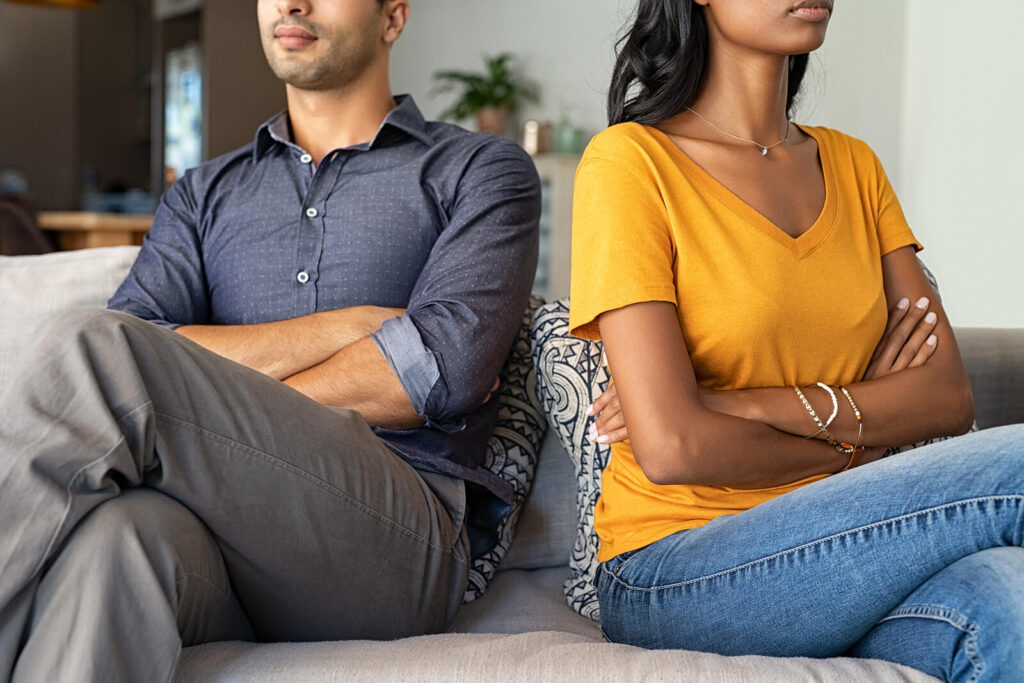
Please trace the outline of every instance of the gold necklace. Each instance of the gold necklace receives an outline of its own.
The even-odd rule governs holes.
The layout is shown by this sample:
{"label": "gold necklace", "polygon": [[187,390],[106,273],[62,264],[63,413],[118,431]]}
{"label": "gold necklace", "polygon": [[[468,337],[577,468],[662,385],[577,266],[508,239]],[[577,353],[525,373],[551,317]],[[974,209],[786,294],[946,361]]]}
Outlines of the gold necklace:
{"label": "gold necklace", "polygon": [[688,106],[686,109],[696,115],[702,121],[721,134],[738,141],[753,144],[761,150],[762,157],[767,157],[769,150],[775,147],[787,143],[790,130],[789,120],[787,123],[785,135],[776,142],[770,145],[764,145],[754,140],[737,136],[723,130]]}

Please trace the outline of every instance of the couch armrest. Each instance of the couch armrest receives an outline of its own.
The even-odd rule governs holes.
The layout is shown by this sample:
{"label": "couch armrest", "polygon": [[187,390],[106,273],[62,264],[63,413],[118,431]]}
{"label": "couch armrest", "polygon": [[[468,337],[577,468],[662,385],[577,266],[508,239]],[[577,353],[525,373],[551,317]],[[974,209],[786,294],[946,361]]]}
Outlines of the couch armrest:
{"label": "couch armrest", "polygon": [[1024,422],[1024,328],[1010,329],[982,328],[956,328],[955,333],[965,366],[969,375],[974,396],[976,420],[981,428]]}

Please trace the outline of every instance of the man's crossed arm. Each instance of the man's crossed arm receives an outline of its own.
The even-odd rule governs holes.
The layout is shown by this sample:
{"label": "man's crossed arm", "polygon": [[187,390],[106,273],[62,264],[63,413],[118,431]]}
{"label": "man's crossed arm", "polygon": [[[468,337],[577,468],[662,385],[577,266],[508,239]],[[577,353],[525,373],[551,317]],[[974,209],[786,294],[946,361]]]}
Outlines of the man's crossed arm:
{"label": "man's crossed arm", "polygon": [[[313,399],[327,405],[344,406],[358,411],[369,424],[396,429],[414,428],[423,425],[397,376],[370,337],[385,320],[403,315],[404,309],[369,306],[358,306],[317,313],[288,320],[248,325],[190,325],[179,327],[177,332],[215,353],[278,379]],[[346,377],[358,377],[358,381],[345,381]]]}

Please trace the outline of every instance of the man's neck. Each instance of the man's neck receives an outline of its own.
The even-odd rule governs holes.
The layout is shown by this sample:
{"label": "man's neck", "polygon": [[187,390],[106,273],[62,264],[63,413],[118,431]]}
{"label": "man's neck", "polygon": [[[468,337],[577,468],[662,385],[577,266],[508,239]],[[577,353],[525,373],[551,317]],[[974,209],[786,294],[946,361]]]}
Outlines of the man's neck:
{"label": "man's neck", "polygon": [[387,77],[381,78],[367,78],[336,90],[317,91],[305,90],[287,86],[287,100],[293,141],[312,155],[315,163],[319,164],[324,157],[333,150],[371,141],[389,112],[396,106]]}

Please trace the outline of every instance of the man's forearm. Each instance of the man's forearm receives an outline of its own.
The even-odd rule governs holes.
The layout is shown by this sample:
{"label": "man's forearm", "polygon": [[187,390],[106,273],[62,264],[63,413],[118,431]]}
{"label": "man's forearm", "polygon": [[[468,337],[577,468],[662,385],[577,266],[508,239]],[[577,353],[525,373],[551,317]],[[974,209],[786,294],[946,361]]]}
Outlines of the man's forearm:
{"label": "man's forearm", "polygon": [[358,306],[313,314],[292,319],[260,324],[223,326],[213,325],[181,326],[177,332],[215,353],[281,380],[323,363],[343,348],[371,334],[378,329],[384,320],[400,316],[405,311],[401,309],[370,306]]}
{"label": "man's forearm", "polygon": [[421,426],[423,421],[416,412],[401,383],[383,355],[368,336],[344,347],[324,362],[284,379],[285,383],[311,398],[325,405],[348,408],[359,412],[369,425],[396,429],[409,429]]}

